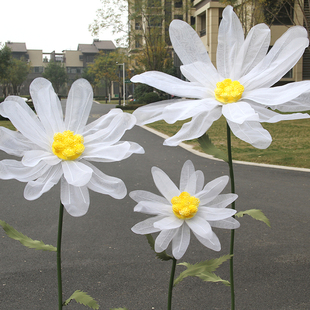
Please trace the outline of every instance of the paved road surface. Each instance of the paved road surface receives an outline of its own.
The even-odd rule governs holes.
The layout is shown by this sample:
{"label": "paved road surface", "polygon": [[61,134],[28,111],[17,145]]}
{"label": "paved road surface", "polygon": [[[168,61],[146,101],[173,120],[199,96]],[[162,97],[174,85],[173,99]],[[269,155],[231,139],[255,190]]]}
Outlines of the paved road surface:
{"label": "paved road surface", "polygon": [[[310,227],[310,173],[235,164],[236,191],[240,195],[235,205],[238,210],[261,208],[271,221],[272,228],[246,217],[241,219],[241,227],[236,231],[235,260],[236,310],[300,310],[310,309],[310,247],[309,243]],[[68,298],[76,289],[86,291],[99,301],[102,310],[117,307],[126,307],[130,310],[166,310],[167,290],[171,263],[157,260],[143,236],[133,234],[129,228],[147,216],[133,212],[134,203],[128,196],[121,201],[92,192],[89,212],[82,218],[73,218],[66,213],[64,217],[63,248],[62,257],[64,298]],[[57,308],[56,254],[31,250],[10,239],[1,231],[0,236],[0,310],[48,310]],[[123,179],[129,191],[140,189],[156,192],[150,173],[151,166],[159,166],[178,184],[180,171],[185,160],[192,159],[196,168],[204,171],[206,182],[229,172],[226,163],[201,158],[179,147],[167,147],[162,145],[163,139],[139,127],[136,127],[124,135],[124,140],[136,141],[145,148],[146,155],[135,155],[119,163],[97,165],[103,172]],[[56,245],[59,199],[59,185],[35,201],[26,201],[23,197],[24,184],[12,181],[0,181],[1,197],[0,218],[30,237],[42,240],[46,243]],[[173,310],[230,309],[230,290],[221,284],[205,283],[195,278],[187,278],[174,289]],[[193,263],[227,254],[229,250],[229,231],[216,230],[223,246],[221,252],[217,253],[205,248],[193,239],[187,252],[181,261]],[[94,105],[92,117],[101,113],[111,106]],[[224,264],[217,272],[223,278],[228,279],[228,264]],[[87,309],[83,306],[72,302],[67,309]],[[0,159],[7,158],[6,154],[0,152]],[[179,265],[177,275],[185,269]]]}

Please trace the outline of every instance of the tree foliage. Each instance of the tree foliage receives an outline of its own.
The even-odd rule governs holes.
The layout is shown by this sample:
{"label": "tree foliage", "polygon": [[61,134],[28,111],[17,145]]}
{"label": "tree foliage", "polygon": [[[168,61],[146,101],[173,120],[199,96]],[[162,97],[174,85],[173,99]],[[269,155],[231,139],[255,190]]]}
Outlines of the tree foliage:
{"label": "tree foliage", "polygon": [[59,94],[59,92],[62,86],[67,82],[68,76],[65,68],[61,63],[53,61],[50,61],[46,67],[43,74],[43,77],[47,79],[51,82],[56,93]]}
{"label": "tree foliage", "polygon": [[0,50],[0,78],[1,80],[6,76],[7,72],[8,69],[10,64],[11,58],[12,57],[10,48],[6,46],[3,46]]}

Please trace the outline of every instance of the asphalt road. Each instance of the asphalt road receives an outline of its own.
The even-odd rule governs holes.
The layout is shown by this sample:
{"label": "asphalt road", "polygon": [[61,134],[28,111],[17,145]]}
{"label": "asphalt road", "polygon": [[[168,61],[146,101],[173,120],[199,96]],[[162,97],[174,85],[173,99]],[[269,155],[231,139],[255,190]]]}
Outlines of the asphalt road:
{"label": "asphalt road", "polygon": [[[295,310],[310,309],[310,248],[309,244],[310,226],[310,172],[304,172],[234,164],[236,191],[239,196],[236,202],[236,210],[261,209],[271,221],[272,228],[248,217],[240,218],[241,226],[236,232],[235,255],[236,310]],[[157,260],[144,237],[131,232],[130,228],[147,216],[133,212],[134,202],[127,196],[122,200],[116,200],[110,197],[91,192],[91,202],[89,212],[83,217],[75,218],[65,213],[64,218],[62,257],[64,300],[78,289],[86,291],[100,303],[100,309],[126,307],[130,310],[166,310],[168,284],[171,263]],[[0,234],[0,310],[44,310],[57,309],[56,254],[28,249],[7,237],[1,229]],[[150,172],[152,166],[159,166],[178,184],[181,167],[187,159],[191,159],[197,169],[203,170],[207,182],[219,176],[228,174],[227,164],[197,156],[179,147],[167,147],[162,145],[163,139],[139,127],[135,127],[124,135],[123,140],[136,141],[145,148],[145,155],[134,155],[121,162],[96,165],[107,174],[119,177],[126,183],[128,191],[143,189],[157,193]],[[0,182],[1,189],[0,218],[28,236],[56,246],[59,200],[59,184],[36,201],[27,201],[22,197],[25,184],[11,180]],[[197,278],[186,278],[173,290],[173,310],[230,309],[230,289],[220,284],[206,283]],[[222,244],[222,250],[218,253],[205,248],[193,237],[188,250],[180,261],[194,263],[228,254],[230,233],[219,228],[216,232]],[[111,106],[94,104],[91,118],[95,118],[108,110]],[[227,262],[221,266],[217,274],[225,279],[229,278]],[[73,301],[67,309],[87,309]],[[181,266],[177,266],[177,275],[185,269]],[[8,158],[7,154],[0,152],[0,159]]]}

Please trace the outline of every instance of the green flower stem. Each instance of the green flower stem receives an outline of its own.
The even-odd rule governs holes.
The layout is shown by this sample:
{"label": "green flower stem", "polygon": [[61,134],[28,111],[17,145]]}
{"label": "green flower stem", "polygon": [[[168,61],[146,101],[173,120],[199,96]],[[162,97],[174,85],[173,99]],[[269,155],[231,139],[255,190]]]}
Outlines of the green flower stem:
{"label": "green flower stem", "polygon": [[[229,126],[227,122],[227,142],[228,158],[228,162],[230,174],[231,189],[231,193],[235,193],[234,173],[233,170],[232,154],[231,149],[231,131]],[[233,260],[233,256],[230,259],[230,278],[231,298],[231,310],[235,310],[235,300],[234,283],[234,279]],[[234,254],[234,241],[235,231],[233,228],[231,231],[230,251],[230,255]],[[231,209],[235,209],[235,203],[234,201],[231,205]]]}
{"label": "green flower stem", "polygon": [[59,216],[58,232],[57,247],[57,268],[58,288],[58,300],[59,310],[62,310],[63,305],[62,296],[62,284],[61,265],[61,247],[62,233],[63,219],[63,215],[64,207],[62,203],[60,203]]}
{"label": "green flower stem", "polygon": [[168,305],[167,310],[171,310],[172,300],[172,293],[174,280],[176,265],[177,261],[173,256],[172,260],[173,260],[171,272],[169,285],[168,298]]}

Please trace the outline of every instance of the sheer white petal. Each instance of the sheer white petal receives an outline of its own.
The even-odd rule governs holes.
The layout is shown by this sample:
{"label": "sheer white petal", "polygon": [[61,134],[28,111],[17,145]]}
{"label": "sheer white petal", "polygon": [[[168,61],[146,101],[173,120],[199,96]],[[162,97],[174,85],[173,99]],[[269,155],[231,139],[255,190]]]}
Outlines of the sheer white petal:
{"label": "sheer white petal", "polygon": [[202,113],[193,117],[191,121],[184,124],[177,134],[165,140],[164,145],[176,146],[183,141],[197,138],[203,135],[217,119],[219,119],[222,114],[222,107],[218,106],[212,110],[208,112]]}
{"label": "sheer white petal", "polygon": [[228,123],[230,128],[236,137],[248,143],[257,148],[261,149],[265,149],[271,144],[272,140],[271,136],[267,130],[265,130],[259,122],[249,121],[244,122],[243,124],[239,124],[232,122],[228,120]]}
{"label": "sheer white petal", "polygon": [[221,250],[221,246],[220,242],[218,238],[214,232],[213,231],[209,238],[204,238],[200,236],[199,235],[194,233],[196,237],[199,241],[201,243],[205,246],[215,251],[219,251]]}
{"label": "sheer white petal", "polygon": [[162,195],[166,198],[169,203],[174,196],[178,196],[180,195],[180,191],[176,186],[171,180],[165,172],[160,169],[156,167],[152,167],[151,171],[152,173],[153,179],[156,186]]}
{"label": "sheer white petal", "polygon": [[164,230],[160,232],[155,241],[155,250],[158,254],[159,253],[167,249],[168,246],[171,241],[177,233],[178,231],[178,229],[173,229],[171,230]]}
{"label": "sheer white petal", "polygon": [[154,223],[154,227],[159,229],[162,230],[169,230],[177,228],[181,226],[184,222],[185,221],[178,218],[173,214],[170,215],[172,216],[168,216]]}
{"label": "sheer white petal", "polygon": [[231,193],[229,194],[223,194],[216,196],[213,200],[208,203],[208,207],[215,208],[224,208],[231,204],[233,202],[238,198],[238,195],[236,194]]}
{"label": "sheer white petal", "polygon": [[141,201],[135,206],[134,211],[136,212],[140,212],[146,214],[152,215],[156,215],[160,214],[168,216],[172,215],[172,207],[173,206],[162,203],[151,201]]}
{"label": "sheer white petal", "polygon": [[167,93],[173,95],[180,97],[193,98],[202,98],[206,97],[208,93],[206,88],[199,85],[200,84],[190,82],[186,82],[182,80],[164,73],[156,71],[149,71],[135,76],[130,80],[135,83],[142,83],[154,87]]}
{"label": "sheer white petal", "polygon": [[167,204],[168,202],[164,197],[157,195],[147,191],[140,190],[136,190],[129,193],[129,196],[135,201],[139,203],[141,201],[151,201]]}
{"label": "sheer white petal", "polygon": [[188,220],[186,220],[186,223],[189,227],[195,234],[200,236],[204,238],[209,238],[212,234],[212,230],[210,224],[205,220],[201,217],[200,217],[196,214],[194,217]]}
{"label": "sheer white petal", "polygon": [[290,101],[289,101],[277,106],[273,106],[272,109],[276,109],[282,112],[299,112],[306,111],[310,110],[310,92],[305,92],[296,98]]}
{"label": "sheer white petal", "polygon": [[137,121],[137,125],[143,125],[151,123],[163,119],[162,113],[165,108],[170,105],[175,103],[184,101],[185,100],[180,100],[175,99],[171,100],[166,100],[148,104],[144,106],[140,107],[133,112],[133,115],[136,117]]}
{"label": "sheer white petal", "polygon": [[1,105],[2,114],[9,118],[14,126],[18,130],[29,140],[45,150],[49,150],[50,146],[48,142],[48,138],[43,127],[41,123],[37,117],[31,114],[35,113],[32,111],[26,111],[20,104],[15,101],[4,101]]}
{"label": "sheer white petal", "polygon": [[198,212],[197,212],[196,216],[201,216],[204,220],[211,221],[217,221],[222,220],[229,217],[233,216],[236,212],[236,210],[228,208],[216,208],[204,207],[200,207]]}
{"label": "sheer white petal", "polygon": [[271,106],[280,105],[296,98],[305,92],[310,91],[310,81],[300,81],[302,82],[289,83],[285,85],[276,87],[259,89],[252,90],[248,92],[243,92],[243,100],[251,100],[257,103],[267,106]]}
{"label": "sheer white petal", "polygon": [[198,170],[196,172],[196,191],[197,193],[201,191],[203,189],[204,185],[204,175],[202,171]]}
{"label": "sheer white petal", "polygon": [[231,217],[218,221],[209,221],[209,223],[211,226],[212,227],[224,229],[236,229],[240,227],[240,223],[235,219]]}
{"label": "sheer white petal", "polygon": [[[184,164],[181,171],[180,181],[180,185],[179,187],[181,192],[186,191],[187,191],[187,187],[190,182],[192,175],[195,175],[195,180],[196,182],[196,177],[195,170],[194,166],[191,160],[187,160]],[[195,181],[194,188],[194,193],[196,188],[196,183]]]}
{"label": "sheer white petal", "polygon": [[252,121],[259,121],[259,116],[251,106],[251,105],[246,102],[242,101],[238,101],[238,102],[223,105],[222,110],[224,117],[228,120],[238,124],[242,124],[243,122],[251,120]]}
{"label": "sheer white petal", "polygon": [[11,179],[15,179],[22,182],[26,182],[37,179],[39,177],[47,172],[50,168],[50,167],[43,162],[40,162],[37,166],[33,167],[27,167],[20,162],[20,161],[13,160],[7,159],[9,160],[4,160],[0,161],[0,178],[6,180]]}
{"label": "sheer white petal", "polygon": [[222,176],[217,178],[206,184],[202,191],[196,194],[195,197],[199,199],[200,199],[200,205],[204,205],[208,203],[214,199],[220,193],[221,193],[226,186],[229,180],[229,176]]}
{"label": "sheer white petal", "polygon": [[77,134],[82,134],[84,128],[86,124],[91,108],[93,100],[93,91],[91,86],[87,80],[83,79],[77,79],[72,85],[69,92],[67,100],[66,107],[65,125],[66,129],[73,131]]}
{"label": "sheer white petal", "polygon": [[92,169],[92,176],[90,180],[87,184],[87,187],[92,190],[99,193],[108,195],[116,199],[122,199],[126,196],[127,192],[127,191],[126,187],[124,183],[121,179],[111,176],[106,175],[93,165],[85,161],[83,161],[84,164]]}
{"label": "sheer white petal", "polygon": [[59,158],[55,155],[53,153],[41,150],[29,150],[31,151],[26,151],[23,158],[22,159],[22,163],[26,166],[33,167],[37,165],[40,161],[44,161],[46,164],[51,165],[55,165],[61,162],[61,159]]}
{"label": "sheer white petal", "polygon": [[173,20],[170,24],[169,29],[170,39],[172,43],[174,49],[183,64],[188,64],[199,61],[209,64],[211,63],[209,56],[205,47],[200,38],[196,32],[191,26],[184,22],[179,20]]}
{"label": "sheer white petal", "polygon": [[253,69],[264,57],[267,53],[268,49],[270,45],[270,30],[268,26],[264,24],[258,24],[251,28],[244,42],[241,46],[237,56],[233,64],[233,68],[231,74],[231,80],[237,80],[243,76]]}
{"label": "sheer white petal", "polygon": [[90,202],[88,189],[86,186],[78,187],[70,185],[62,176],[61,181],[61,201],[65,208],[68,213],[72,216],[77,217],[82,216],[86,214],[88,210]]}
{"label": "sheer white petal", "polygon": [[179,120],[185,120],[199,114],[209,112],[216,108],[220,106],[219,103],[214,100],[214,98],[206,98],[208,99],[192,100],[188,100],[175,103],[168,106],[163,109],[162,113],[162,117],[167,123],[172,124]]}
{"label": "sheer white petal", "polygon": [[252,89],[270,87],[279,80],[294,66],[301,57],[305,49],[308,45],[307,31],[302,26],[296,26],[288,29],[275,43],[263,60],[246,75],[238,81],[244,86],[247,91]]}
{"label": "sheer white petal", "polygon": [[138,223],[131,228],[132,231],[137,234],[143,234],[141,235],[154,233],[160,231],[157,227],[156,229],[153,224],[157,221],[162,219],[165,216],[163,216],[161,215],[150,218]]}
{"label": "sheer white petal", "polygon": [[34,181],[32,181],[28,182],[24,190],[24,197],[28,200],[34,200],[38,198],[44,193],[50,190],[54,185],[58,183],[62,175],[62,172],[61,165],[56,165],[58,166],[53,166],[40,177]]}
{"label": "sheer white petal", "polygon": [[175,259],[180,259],[185,253],[189,245],[190,241],[190,230],[188,226],[186,225],[182,225],[178,230],[177,234],[175,236],[172,240],[172,253]]}
{"label": "sheer white petal", "polygon": [[11,155],[19,156],[23,156],[25,152],[37,147],[37,145],[33,143],[26,138],[19,132],[10,130],[4,127],[0,127],[0,149],[7,153]]}
{"label": "sheer white petal", "polygon": [[244,35],[241,23],[236,15],[233,11],[233,9],[231,6],[227,6],[223,13],[223,18],[219,26],[218,43],[216,59],[217,59],[217,67],[219,74],[225,78],[229,78],[231,73],[232,67],[236,59],[241,46],[242,46],[244,39]]}
{"label": "sheer white petal", "polygon": [[92,176],[93,170],[88,166],[81,161],[62,161],[61,163],[64,175],[64,177],[69,184],[73,186],[79,187],[84,186],[89,182]]}
{"label": "sheer white petal", "polygon": [[52,138],[55,132],[62,132],[65,130],[64,126],[63,117],[63,113],[61,105],[57,95],[55,93],[51,83],[47,80],[43,78],[37,78],[30,84],[30,92],[36,112],[42,123],[45,129],[48,136]]}

